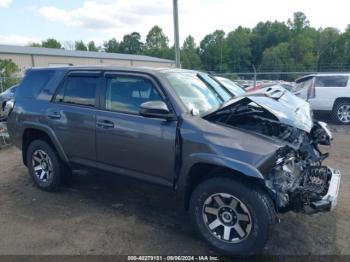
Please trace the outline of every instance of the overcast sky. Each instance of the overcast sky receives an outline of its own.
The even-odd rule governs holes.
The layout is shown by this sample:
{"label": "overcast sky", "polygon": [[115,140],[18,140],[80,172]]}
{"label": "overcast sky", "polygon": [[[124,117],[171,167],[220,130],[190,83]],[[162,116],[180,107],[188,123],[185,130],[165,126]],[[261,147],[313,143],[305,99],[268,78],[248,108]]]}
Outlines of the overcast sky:
{"label": "overcast sky", "polygon": [[[151,26],[156,24],[161,26],[172,43],[173,39],[172,0],[26,0],[0,0],[0,43],[25,45],[29,42],[39,42],[43,39],[54,37],[62,42],[77,40],[89,41],[94,40],[99,44],[108,39],[115,37],[120,41],[125,34],[135,31],[140,32],[144,40]],[[335,27],[343,31],[350,22],[350,0],[344,0],[220,0],[179,0],[180,29],[181,43],[188,34],[194,35],[197,43],[207,34],[217,29],[222,29],[228,32],[240,25],[247,27],[254,27],[258,22],[270,20],[286,21],[293,16],[294,12],[301,11],[305,13],[314,27]]]}

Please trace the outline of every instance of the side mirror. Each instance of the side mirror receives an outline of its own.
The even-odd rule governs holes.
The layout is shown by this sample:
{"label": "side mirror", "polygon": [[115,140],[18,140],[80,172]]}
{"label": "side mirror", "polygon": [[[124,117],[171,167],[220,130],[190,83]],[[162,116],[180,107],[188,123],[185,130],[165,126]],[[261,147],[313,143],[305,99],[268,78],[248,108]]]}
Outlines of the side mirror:
{"label": "side mirror", "polygon": [[151,101],[141,104],[139,111],[140,115],[145,117],[154,118],[160,118],[169,119],[173,117],[174,115],[170,113],[170,111],[167,105],[162,101]]}

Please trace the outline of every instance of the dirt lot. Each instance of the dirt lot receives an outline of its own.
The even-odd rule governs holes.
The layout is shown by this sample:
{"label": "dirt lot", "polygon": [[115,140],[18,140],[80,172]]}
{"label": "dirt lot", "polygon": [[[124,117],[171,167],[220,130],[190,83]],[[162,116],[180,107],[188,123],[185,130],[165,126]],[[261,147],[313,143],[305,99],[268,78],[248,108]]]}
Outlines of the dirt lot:
{"label": "dirt lot", "polygon": [[[20,153],[14,146],[0,151],[0,254],[154,254],[203,254],[214,253],[207,246],[195,236],[189,224],[187,214],[173,208],[175,201],[174,196],[163,188],[150,187],[146,184],[111,175],[85,174],[76,175],[71,185],[56,193],[46,193],[39,190],[34,186],[21,161]],[[343,175],[340,198],[337,208],[334,212],[309,216],[290,213],[281,216],[281,223],[276,226],[264,252],[268,254],[350,254],[350,172],[348,168],[350,161],[350,128],[335,128],[335,140],[331,149],[331,157],[327,160],[328,164],[341,170]]]}

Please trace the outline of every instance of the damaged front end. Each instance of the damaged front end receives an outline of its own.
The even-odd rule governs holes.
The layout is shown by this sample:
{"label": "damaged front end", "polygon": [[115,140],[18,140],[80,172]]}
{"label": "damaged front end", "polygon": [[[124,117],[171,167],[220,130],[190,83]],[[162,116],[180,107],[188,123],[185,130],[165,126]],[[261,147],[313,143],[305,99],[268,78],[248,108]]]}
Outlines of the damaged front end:
{"label": "damaged front end", "polygon": [[264,167],[265,184],[274,197],[277,209],[281,212],[292,210],[298,212],[307,212],[330,211],[335,207],[340,183],[340,173],[322,164],[324,160],[328,157],[328,153],[321,153],[319,145],[330,145],[332,136],[325,123],[313,121],[309,104],[283,89],[277,88],[269,88],[269,90],[241,97],[231,101],[218,110],[205,116],[206,120],[256,133],[263,136],[267,136],[281,143],[281,147],[275,154],[275,161],[272,166]]}
{"label": "damaged front end", "polygon": [[276,164],[266,176],[266,185],[274,195],[277,208],[282,212],[292,210],[298,212],[306,212],[311,213],[319,211],[329,211],[333,209],[336,204],[340,180],[340,175],[339,171],[334,170],[326,166],[323,166],[321,162],[314,162],[304,161],[297,152],[287,147],[283,149],[291,151],[282,157],[278,156]]}

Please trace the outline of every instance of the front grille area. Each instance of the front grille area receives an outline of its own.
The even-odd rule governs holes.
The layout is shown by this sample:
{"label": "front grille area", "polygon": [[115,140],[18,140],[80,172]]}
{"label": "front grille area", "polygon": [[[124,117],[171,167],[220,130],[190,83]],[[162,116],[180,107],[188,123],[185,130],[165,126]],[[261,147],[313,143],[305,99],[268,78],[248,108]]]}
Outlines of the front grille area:
{"label": "front grille area", "polygon": [[328,189],[329,179],[331,175],[330,171],[327,167],[321,166],[319,167],[309,167],[306,172],[306,173],[303,178],[301,187],[306,191],[317,194],[324,195],[326,194]]}

